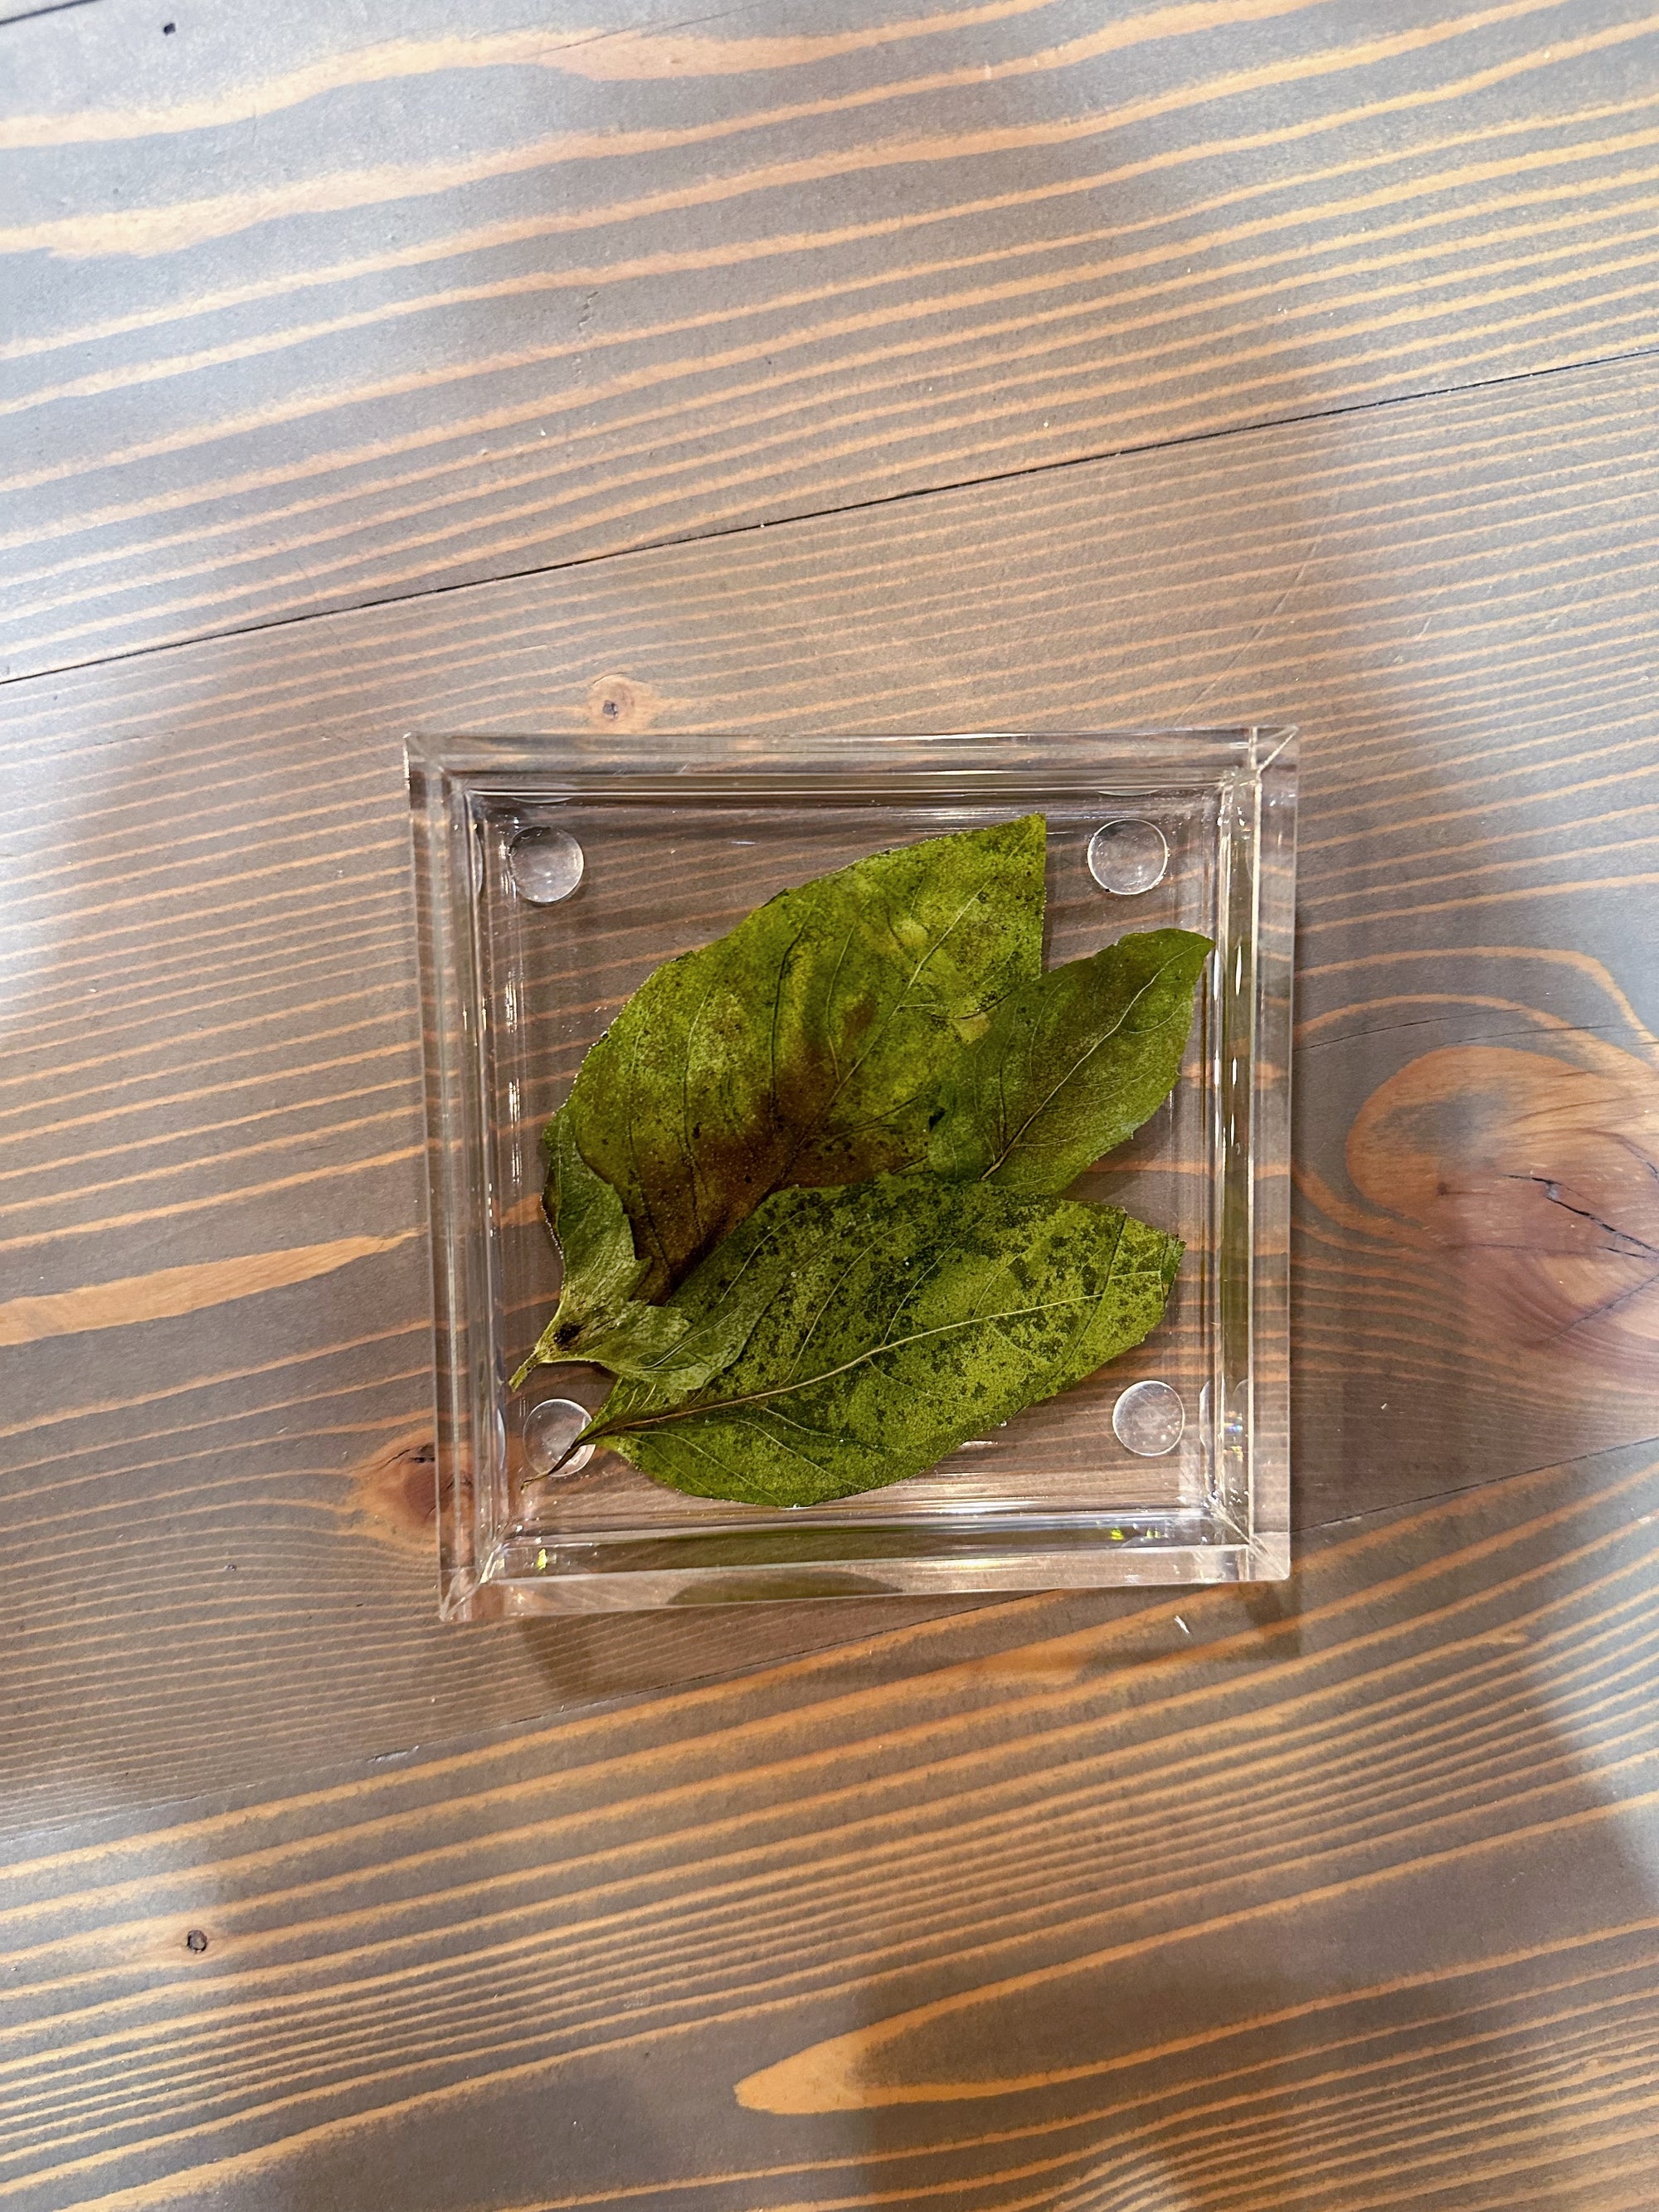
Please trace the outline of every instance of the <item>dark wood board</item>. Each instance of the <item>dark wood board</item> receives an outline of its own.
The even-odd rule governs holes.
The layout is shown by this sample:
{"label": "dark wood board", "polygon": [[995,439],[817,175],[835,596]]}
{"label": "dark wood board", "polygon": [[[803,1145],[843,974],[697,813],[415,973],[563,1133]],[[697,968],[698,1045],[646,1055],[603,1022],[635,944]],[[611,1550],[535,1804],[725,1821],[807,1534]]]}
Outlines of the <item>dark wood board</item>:
{"label": "dark wood board", "polygon": [[1086,2212],[1360,2212],[1402,2204],[1445,2212],[1646,2212],[1659,2194],[1653,2063],[1659,2043],[1659,1717],[1653,1701],[1659,1477],[1649,1451],[1624,1449],[1370,1522],[1310,1543],[1291,1586],[1171,1593],[1128,1622],[1021,1606],[1024,1637],[997,1650],[973,1621],[398,1765],[16,1836],[4,1852],[0,2192],[20,2210],[454,2211],[456,2207],[950,2207]]}
{"label": "dark wood board", "polygon": [[76,664],[133,648],[1226,428],[1631,353],[1659,342],[1659,33],[1644,0],[977,0],[911,13],[886,0],[781,0],[688,16],[665,1],[536,11],[507,0],[362,0],[347,9],[97,4],[7,24],[0,108],[1,674]]}
{"label": "dark wood board", "polygon": [[[1,1225],[9,1650],[0,1806],[14,1823],[282,1777],[495,1729],[865,1632],[886,1610],[563,1625],[470,1638],[432,1622],[416,1033],[398,731],[411,723],[476,727],[938,727],[1293,715],[1305,726],[1296,1395],[1297,1520],[1305,1528],[1654,1436],[1654,1027],[1656,484],[1650,453],[1659,364],[1617,367],[1225,440],[303,625],[14,686],[5,696],[9,1009]],[[1492,1141],[1519,1097],[1522,1158]]]}

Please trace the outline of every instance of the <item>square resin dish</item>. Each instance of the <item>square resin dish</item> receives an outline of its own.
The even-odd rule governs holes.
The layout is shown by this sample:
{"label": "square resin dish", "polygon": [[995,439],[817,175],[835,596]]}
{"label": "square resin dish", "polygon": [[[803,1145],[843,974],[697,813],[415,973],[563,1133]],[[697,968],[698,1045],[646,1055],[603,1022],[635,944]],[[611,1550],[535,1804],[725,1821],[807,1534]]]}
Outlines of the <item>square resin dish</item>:
{"label": "square resin dish", "polygon": [[[602,738],[413,738],[407,749],[416,857],[430,1142],[442,1613],[453,1620],[792,1597],[1265,1580],[1287,1574],[1289,1110],[1296,771],[1292,732],[1238,730],[881,738],[741,735],[634,740],[624,755]],[[594,1367],[540,1368],[516,1396],[507,1387],[556,1302],[560,1261],[541,1213],[542,1127],[566,1095],[583,1054],[653,968],[728,931],[772,894],[891,846],[1039,811],[1048,819],[1048,965],[1082,957],[1129,931],[1178,926],[1213,938],[1182,1079],[1154,1118],[1075,1188],[1183,1237],[1188,1249],[1164,1318],[1142,1346],[913,1479],[835,1503],[784,1511],[692,1498],[659,1486],[612,1451],[590,1449],[545,1477],[610,1378]]]}

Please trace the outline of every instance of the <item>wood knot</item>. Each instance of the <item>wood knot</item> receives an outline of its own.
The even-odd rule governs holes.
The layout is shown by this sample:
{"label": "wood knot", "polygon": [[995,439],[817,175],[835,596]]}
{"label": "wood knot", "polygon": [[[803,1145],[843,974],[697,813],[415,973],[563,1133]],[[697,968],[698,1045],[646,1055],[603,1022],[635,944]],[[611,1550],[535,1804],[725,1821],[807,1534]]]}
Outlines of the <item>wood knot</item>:
{"label": "wood knot", "polygon": [[429,1431],[411,1431],[386,1445],[356,1469],[352,1479],[354,1504],[371,1532],[402,1549],[431,1556],[437,1509],[434,1443]]}
{"label": "wood knot", "polygon": [[601,676],[588,688],[587,714],[595,728],[624,732],[648,727],[660,709],[660,698],[651,688],[618,672]]}
{"label": "wood knot", "polygon": [[1353,1121],[1346,1156],[1353,1187],[1386,1218],[1409,1224],[1423,1248],[1438,1250],[1442,1292],[1457,1281],[1459,1298],[1486,1334],[1500,1333],[1523,1345],[1569,1345],[1579,1357],[1606,1367],[1650,1371],[1659,1314],[1659,1073],[1635,1056],[1603,1047],[1595,1067],[1578,1066],[1549,1054],[1492,1045],[1433,1050],[1408,1063],[1375,1091]]}

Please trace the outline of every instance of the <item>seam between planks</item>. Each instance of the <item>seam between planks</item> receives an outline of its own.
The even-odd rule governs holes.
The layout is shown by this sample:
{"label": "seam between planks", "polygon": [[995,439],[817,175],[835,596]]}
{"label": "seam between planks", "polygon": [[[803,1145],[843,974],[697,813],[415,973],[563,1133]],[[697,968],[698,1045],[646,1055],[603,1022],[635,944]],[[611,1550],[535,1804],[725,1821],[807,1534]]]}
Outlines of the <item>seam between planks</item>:
{"label": "seam between planks", "polygon": [[[1010,484],[1121,459],[1389,410],[1659,358],[1659,344],[1460,382],[1143,441],[1132,442],[1009,470],[993,471],[755,521],[676,533],[628,546],[514,568],[490,576],[464,578],[259,622],[252,622],[0,677],[0,690],[129,661],[187,651],[198,646],[289,629],[436,598],[617,562],[683,546],[734,539],[965,492]],[[55,0],[55,6],[93,5],[93,0]]]}

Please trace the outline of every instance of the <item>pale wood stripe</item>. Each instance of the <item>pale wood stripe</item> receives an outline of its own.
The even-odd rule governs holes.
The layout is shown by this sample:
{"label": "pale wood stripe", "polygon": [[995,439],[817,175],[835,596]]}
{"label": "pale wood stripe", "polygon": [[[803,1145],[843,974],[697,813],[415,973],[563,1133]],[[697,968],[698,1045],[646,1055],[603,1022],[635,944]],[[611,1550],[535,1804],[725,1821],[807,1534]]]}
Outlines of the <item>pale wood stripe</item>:
{"label": "pale wood stripe", "polygon": [[0,1346],[15,1346],[111,1328],[127,1327],[202,1310],[330,1274],[359,1260],[389,1252],[410,1241],[416,1233],[412,1228],[386,1237],[355,1237],[310,1246],[248,1254],[228,1259],[185,1265],[41,1296],[15,1297],[0,1304]]}

